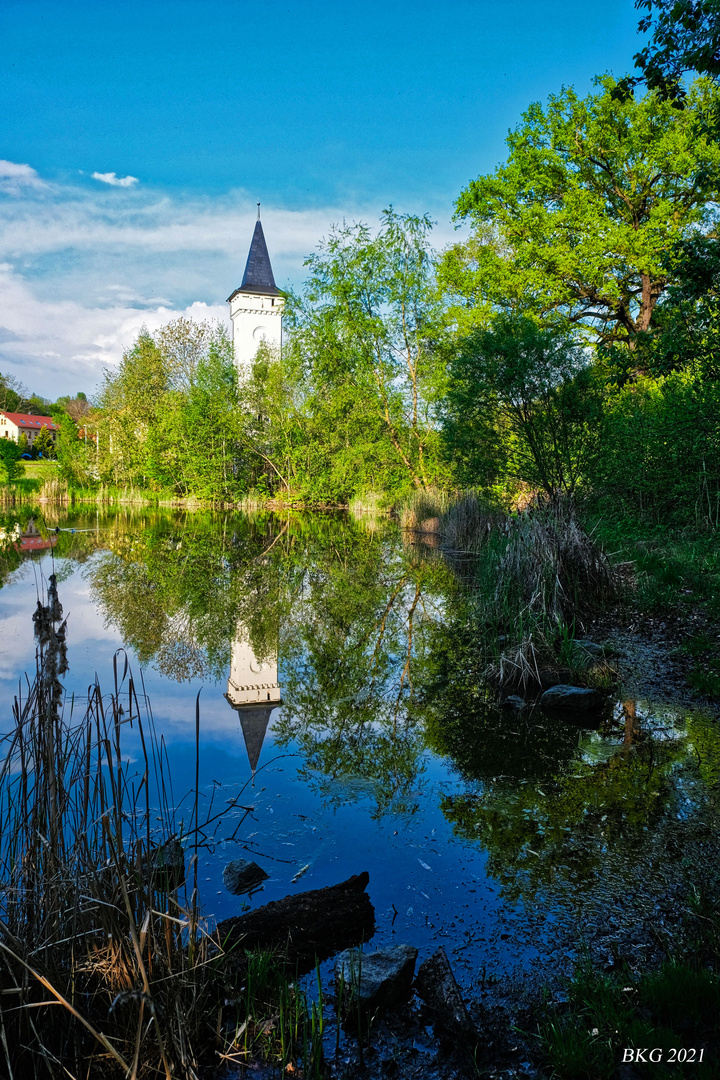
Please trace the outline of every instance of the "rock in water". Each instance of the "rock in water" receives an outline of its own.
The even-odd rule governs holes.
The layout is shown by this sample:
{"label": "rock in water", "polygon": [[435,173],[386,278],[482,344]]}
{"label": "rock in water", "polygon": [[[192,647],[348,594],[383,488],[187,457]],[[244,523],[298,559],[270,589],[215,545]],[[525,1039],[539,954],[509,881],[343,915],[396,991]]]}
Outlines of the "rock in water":
{"label": "rock in water", "polygon": [[223,882],[228,891],[236,895],[248,892],[268,878],[268,874],[255,862],[239,858],[228,863],[223,870]]}
{"label": "rock in water", "polygon": [[517,695],[509,695],[500,702],[500,707],[506,710],[518,712],[524,709],[526,704],[523,698]]}
{"label": "rock in water", "polygon": [[431,957],[422,963],[418,971],[415,987],[419,995],[435,1015],[435,1029],[439,1038],[473,1047],[477,1042],[477,1033],[463,1001],[462,994],[454,976],[444,948],[440,947]]}
{"label": "rock in water", "polygon": [[357,1023],[358,1013],[364,1018],[370,1017],[378,1012],[393,1008],[407,1001],[410,997],[418,949],[407,945],[400,945],[395,947],[366,954],[357,949],[349,949],[339,955],[335,967],[335,975],[339,993],[342,985],[344,1002],[341,1007],[347,1021]]}
{"label": "rock in water", "polygon": [[544,692],[541,698],[541,706],[548,708],[581,711],[595,710],[601,707],[603,700],[602,695],[597,690],[561,684],[552,687]]}
{"label": "rock in water", "polygon": [[173,838],[152,849],[151,856],[151,866],[154,877],[162,889],[173,891],[178,889],[185,882],[185,861],[184,850],[179,840]]}

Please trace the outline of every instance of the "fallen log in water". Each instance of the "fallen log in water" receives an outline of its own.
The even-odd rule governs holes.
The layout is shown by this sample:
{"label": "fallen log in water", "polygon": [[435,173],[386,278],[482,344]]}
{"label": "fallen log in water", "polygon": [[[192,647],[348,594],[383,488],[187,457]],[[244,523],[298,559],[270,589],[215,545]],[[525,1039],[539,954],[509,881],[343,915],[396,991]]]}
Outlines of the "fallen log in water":
{"label": "fallen log in water", "polygon": [[374,909],[365,890],[369,881],[369,873],[363,872],[339,884],[294,895],[267,904],[244,915],[224,920],[218,924],[217,931],[226,954],[226,967],[232,970],[242,968],[244,952],[257,949],[277,949],[281,957],[293,971],[303,975],[313,969],[317,960],[324,960],[341,950],[369,940],[375,931]]}

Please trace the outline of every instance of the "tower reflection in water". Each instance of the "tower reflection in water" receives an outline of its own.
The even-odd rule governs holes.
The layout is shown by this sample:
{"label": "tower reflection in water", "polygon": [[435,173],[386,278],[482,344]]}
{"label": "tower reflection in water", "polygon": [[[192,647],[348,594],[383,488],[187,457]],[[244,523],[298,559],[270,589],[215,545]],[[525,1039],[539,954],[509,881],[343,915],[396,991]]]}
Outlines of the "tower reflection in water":
{"label": "tower reflection in water", "polygon": [[258,660],[244,625],[238,624],[236,636],[233,647],[226,699],[238,714],[253,777],[257,768],[272,711],[281,705],[281,691],[278,681],[277,656]]}

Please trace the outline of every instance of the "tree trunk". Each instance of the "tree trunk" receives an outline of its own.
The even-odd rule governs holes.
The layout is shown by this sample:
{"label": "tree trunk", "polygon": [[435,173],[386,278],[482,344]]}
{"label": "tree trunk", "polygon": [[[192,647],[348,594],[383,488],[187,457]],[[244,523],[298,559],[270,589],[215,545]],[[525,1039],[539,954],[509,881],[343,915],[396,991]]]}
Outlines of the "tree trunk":
{"label": "tree trunk", "polygon": [[288,967],[302,975],[314,969],[317,960],[324,960],[341,950],[369,940],[375,931],[374,909],[365,890],[369,880],[369,873],[363,872],[339,884],[290,896],[263,906],[245,915],[224,920],[217,927],[220,940],[226,952],[226,969],[240,971],[244,966],[244,952],[256,949],[277,949]]}

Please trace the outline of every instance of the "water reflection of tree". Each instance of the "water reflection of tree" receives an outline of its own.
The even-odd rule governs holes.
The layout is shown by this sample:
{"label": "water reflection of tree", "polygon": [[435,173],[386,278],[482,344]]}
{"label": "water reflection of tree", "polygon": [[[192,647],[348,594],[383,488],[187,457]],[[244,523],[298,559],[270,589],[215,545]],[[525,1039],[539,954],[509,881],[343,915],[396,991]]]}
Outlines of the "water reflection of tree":
{"label": "water reflection of tree", "polygon": [[[532,739],[520,735],[515,755],[509,744],[508,733],[498,734],[501,729],[524,727],[517,719],[495,713],[495,738],[489,721],[484,732],[486,746],[495,742],[495,751],[483,759],[497,774],[490,776],[477,752],[461,757],[466,776],[472,770],[476,779],[463,793],[443,797],[441,805],[456,834],[480,843],[488,850],[488,871],[502,883],[511,898],[532,899],[541,888],[551,886],[580,891],[603,875],[611,856],[619,856],[629,881],[644,851],[667,826],[675,827],[678,768],[695,770],[695,746],[692,736],[657,740],[644,732],[633,703],[626,703],[616,724],[604,733],[581,731],[564,721],[573,739],[558,738],[557,721],[537,716],[532,722]],[[535,762],[523,749],[548,743],[568,748],[574,742],[573,752],[551,769],[549,757],[541,752]],[[713,757],[718,761],[720,740],[715,730]],[[506,767],[498,770],[504,744]],[[708,729],[702,728],[707,743]]]}
{"label": "water reflection of tree", "polygon": [[276,647],[279,615],[275,602],[278,592],[277,567],[263,562],[263,553],[274,541],[273,529],[264,522],[240,516],[192,515],[154,517],[137,527],[113,531],[105,540],[109,548],[89,569],[91,592],[109,622],[115,625],[143,663],[152,663],[164,674],[179,681],[200,677],[222,678],[226,674],[238,621],[245,620],[259,655]]}
{"label": "water reflection of tree", "polygon": [[344,517],[146,513],[102,518],[97,533],[58,536],[57,555],[85,562],[93,597],[142,660],[178,680],[210,676],[225,681],[239,627],[258,661],[278,658],[284,708],[274,730],[277,743],[298,745],[308,781],[330,801],[369,798],[377,814],[389,809],[411,812],[416,805],[426,746],[451,759],[465,784],[464,791],[444,796],[441,807],[458,834],[488,849],[489,869],[513,896],[529,896],[554,882],[586,884],[614,852],[641,852],[652,830],[662,830],[671,806],[678,767],[693,762],[707,786],[720,783],[720,741],[716,727],[688,718],[688,738],[656,742],[648,738],[632,701],[599,738],[563,720],[497,711],[484,688],[475,611],[440,555],[402,542],[391,523],[372,530]]}
{"label": "water reflection of tree", "polygon": [[241,627],[258,660],[278,657],[285,709],[274,728],[280,746],[295,741],[304,755],[306,774],[326,796],[346,800],[361,791],[371,793],[378,807],[411,808],[424,745],[422,732],[413,713],[416,679],[422,680],[427,660],[427,634],[454,588],[452,575],[434,554],[403,547],[393,525],[371,529],[344,517],[266,517],[189,515],[184,520],[161,516],[138,529],[116,530],[109,541],[110,551],[91,563],[88,571],[94,599],[144,663],[152,662],[162,673],[179,680],[203,676],[226,677],[232,643]]}
{"label": "water reflection of tree", "polygon": [[321,558],[309,545],[302,557],[303,569],[292,606],[292,617],[283,626],[281,638],[282,683],[285,707],[274,733],[281,742],[296,740],[306,761],[305,770],[326,796],[345,801],[352,791],[338,780],[363,776],[366,785],[355,790],[361,795],[371,789],[379,813],[388,808],[410,810],[416,806],[414,793],[422,763],[425,736],[413,712],[416,679],[422,680],[427,660],[427,629],[437,621],[446,597],[453,589],[452,577],[441,561],[401,547],[395,531],[369,531],[354,525],[336,534]]}

